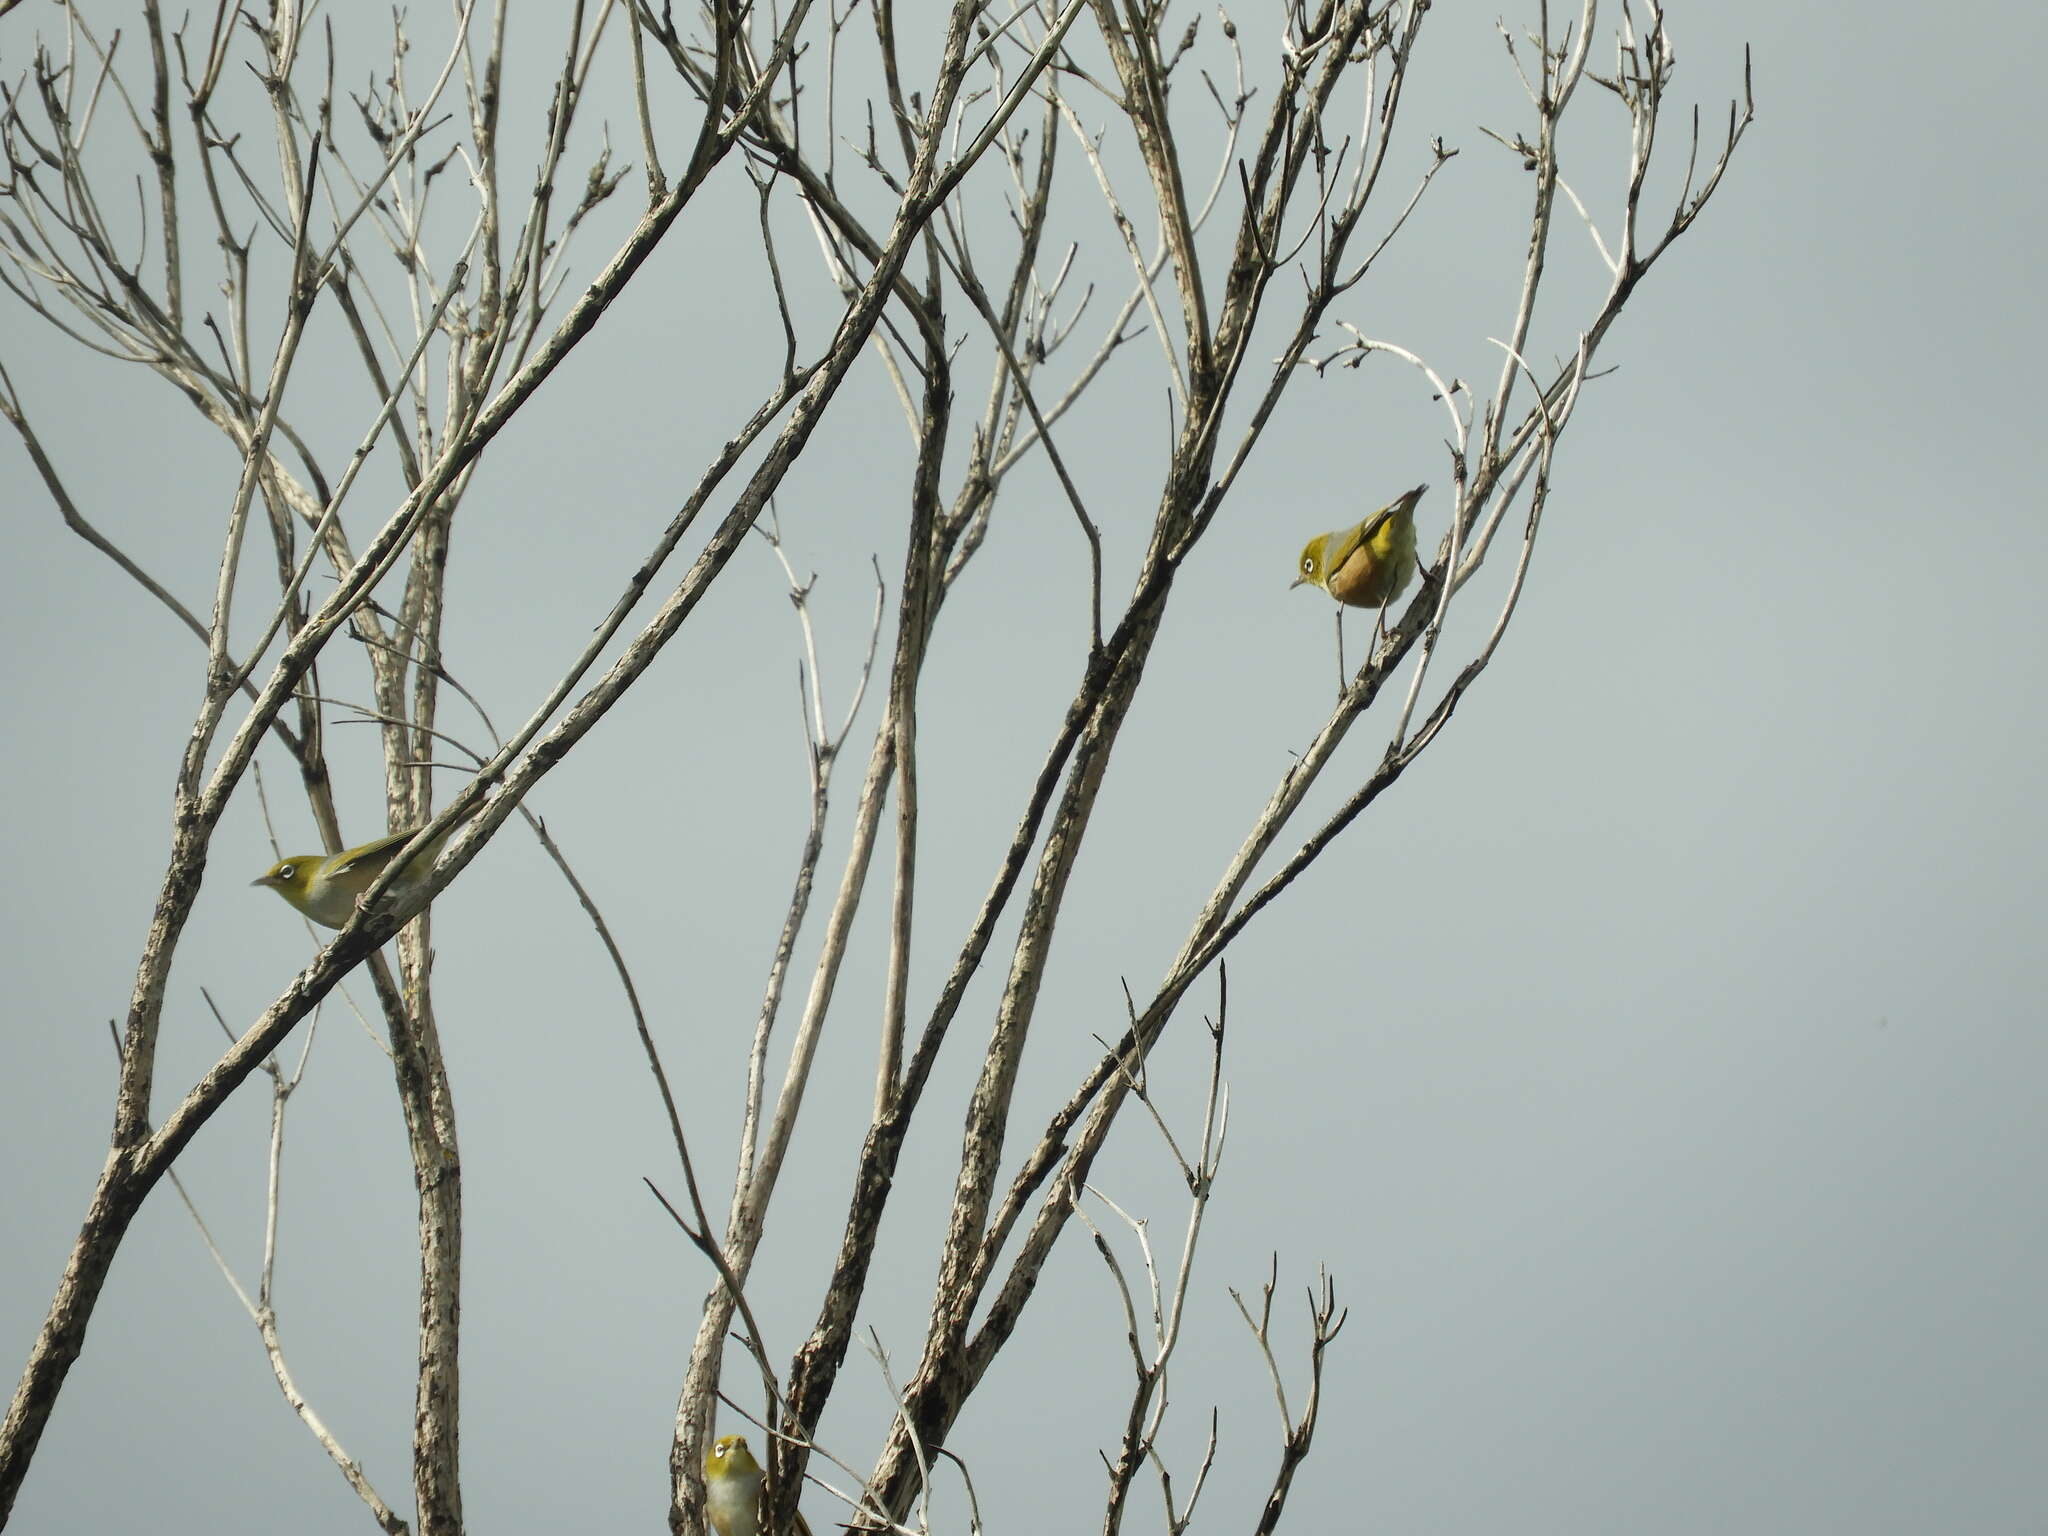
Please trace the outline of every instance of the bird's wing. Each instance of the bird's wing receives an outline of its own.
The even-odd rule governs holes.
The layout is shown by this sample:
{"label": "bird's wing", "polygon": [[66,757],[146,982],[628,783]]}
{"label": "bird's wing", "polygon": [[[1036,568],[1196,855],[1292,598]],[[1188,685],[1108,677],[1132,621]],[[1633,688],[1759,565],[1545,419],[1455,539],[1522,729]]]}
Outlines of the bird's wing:
{"label": "bird's wing", "polygon": [[1399,502],[1384,507],[1340,536],[1333,536],[1333,542],[1325,551],[1324,572],[1334,574],[1363,545],[1376,536],[1397,509]]}
{"label": "bird's wing", "polygon": [[341,863],[328,872],[330,878],[367,868],[377,869],[409,841],[418,829],[411,829],[379,838],[356,849]]}

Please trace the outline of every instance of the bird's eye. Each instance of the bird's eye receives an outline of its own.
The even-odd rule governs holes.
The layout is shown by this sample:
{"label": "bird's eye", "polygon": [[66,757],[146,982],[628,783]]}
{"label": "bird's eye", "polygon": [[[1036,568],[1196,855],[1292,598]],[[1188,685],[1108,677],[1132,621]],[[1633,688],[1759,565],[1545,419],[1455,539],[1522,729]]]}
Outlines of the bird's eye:
{"label": "bird's eye", "polygon": [[1313,571],[1314,565],[1313,557],[1304,556],[1301,563],[1304,573],[1309,573]]}
{"label": "bird's eye", "polygon": [[280,866],[276,872],[278,878],[288,881],[295,878],[296,868],[293,864],[285,864]]}

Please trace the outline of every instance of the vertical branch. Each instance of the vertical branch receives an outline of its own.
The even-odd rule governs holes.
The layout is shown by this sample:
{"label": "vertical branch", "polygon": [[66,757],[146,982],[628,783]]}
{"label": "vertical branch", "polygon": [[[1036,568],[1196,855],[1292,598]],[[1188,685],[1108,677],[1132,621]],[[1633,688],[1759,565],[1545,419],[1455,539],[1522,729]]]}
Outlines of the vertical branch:
{"label": "vertical branch", "polygon": [[1100,34],[1125,92],[1121,105],[1130,120],[1154,194],[1154,200],[1178,284],[1188,355],[1190,399],[1207,395],[1210,384],[1206,377],[1214,362],[1211,333],[1181,163],[1169,121],[1165,72],[1156,33],[1166,8],[1133,4],[1128,7],[1129,26],[1116,13],[1115,0],[1091,0]]}
{"label": "vertical branch", "polygon": [[759,529],[783,567],[803,638],[809,668],[800,667],[800,714],[804,728],[809,786],[809,819],[795,883],[774,952],[749,1061],[730,1223],[739,1219],[746,1190],[751,1186],[758,1151],[768,1042],[779,1015],[785,981],[798,936],[808,912],[817,866],[822,855],[831,779],[867,689],[876,657],[886,592],[877,566],[875,607],[868,648],[847,714],[835,734],[827,724],[823,684],[808,601],[812,583],[798,580],[784,550],[778,526],[772,518],[769,527]]}
{"label": "vertical branch", "polygon": [[165,313],[172,329],[183,330],[184,322],[181,237],[176,190],[176,172],[170,116],[170,75],[158,0],[145,0],[144,17],[151,55],[151,120],[155,128],[154,136],[142,135],[157,175],[160,236],[163,248]]}
{"label": "vertical branch", "polygon": [[1211,1024],[1211,1068],[1196,1158],[1191,1164],[1183,1154],[1140,1077],[1125,1073],[1129,1089],[1149,1111],[1189,1190],[1190,1207],[1179,1260],[1169,1286],[1162,1282],[1142,1222],[1131,1219],[1097,1190],[1090,1189],[1122,1217],[1139,1238],[1151,1296],[1152,1340],[1149,1355],[1140,1347],[1135,1309],[1112,1249],[1098,1230],[1088,1223],[1098,1250],[1110,1268],[1123,1300],[1135,1378],[1118,1457],[1109,1463],[1110,1489],[1105,1504],[1103,1536],[1116,1536],[1124,1521],[1129,1493],[1140,1470],[1149,1461],[1159,1472],[1170,1530],[1182,1530],[1191,1519],[1206,1476],[1207,1458],[1184,1506],[1174,1509],[1171,1476],[1158,1454],[1157,1441],[1169,1405],[1166,1391],[1168,1366],[1178,1344],[1203,1220],[1220,1167],[1228,1117],[1228,1097],[1221,1078],[1223,1042],[1227,1021],[1227,970],[1219,970],[1218,1012]]}
{"label": "vertical branch", "polygon": [[1554,50],[1546,27],[1538,39],[1539,55],[1538,85],[1532,94],[1538,117],[1534,203],[1520,299],[1496,390],[1481,434],[1480,461],[1488,467],[1497,463],[1500,439],[1516,373],[1516,358],[1525,346],[1548,253],[1558,179],[1556,126],[1584,72],[1598,0],[1585,0],[1575,44],[1569,56]]}
{"label": "vertical branch", "polygon": [[896,1094],[900,1074],[911,949],[918,814],[916,738],[917,687],[930,637],[935,604],[933,594],[944,564],[939,539],[938,483],[951,419],[951,376],[943,346],[929,345],[924,359],[925,387],[922,404],[895,661],[889,680],[897,781],[897,822],[889,949],[873,1118],[885,1116]]}
{"label": "vertical branch", "polygon": [[1311,1335],[1308,1390],[1300,1418],[1289,1419],[1284,1382],[1272,1348],[1271,1311],[1277,1273],[1277,1260],[1275,1274],[1263,1285],[1260,1311],[1256,1319],[1234,1287],[1230,1293],[1258,1344],[1276,1394],[1282,1425],[1282,1458],[1255,1529],[1258,1536],[1270,1536],[1279,1526],[1295,1475],[1311,1449],[1321,1407],[1321,1390],[1326,1351],[1348,1320],[1348,1308],[1339,1310],[1330,1276],[1319,1272],[1317,1285],[1308,1292]]}

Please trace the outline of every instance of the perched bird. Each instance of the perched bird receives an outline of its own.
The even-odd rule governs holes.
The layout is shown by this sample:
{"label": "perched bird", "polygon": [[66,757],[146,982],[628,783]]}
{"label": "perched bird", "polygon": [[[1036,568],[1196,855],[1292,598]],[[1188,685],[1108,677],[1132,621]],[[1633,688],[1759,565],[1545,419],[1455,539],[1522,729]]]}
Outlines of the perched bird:
{"label": "perched bird", "polygon": [[[708,1452],[704,1464],[708,1517],[719,1536],[761,1536],[760,1516],[765,1474],[742,1436],[732,1435],[718,1439]],[[799,1513],[791,1527],[796,1536],[810,1536],[809,1528]]]}
{"label": "perched bird", "polygon": [[1403,593],[1417,568],[1414,510],[1428,487],[1422,484],[1350,528],[1330,532],[1309,540],[1301,553],[1295,585],[1317,585],[1342,604],[1383,610]]}
{"label": "perched bird", "polygon": [[[308,919],[334,929],[348,924],[360,899],[418,829],[397,832],[333,855],[313,854],[288,856],[251,883],[272,889]],[[459,827],[459,823],[436,838],[409,861],[394,890],[402,895],[428,874],[446,842]]]}

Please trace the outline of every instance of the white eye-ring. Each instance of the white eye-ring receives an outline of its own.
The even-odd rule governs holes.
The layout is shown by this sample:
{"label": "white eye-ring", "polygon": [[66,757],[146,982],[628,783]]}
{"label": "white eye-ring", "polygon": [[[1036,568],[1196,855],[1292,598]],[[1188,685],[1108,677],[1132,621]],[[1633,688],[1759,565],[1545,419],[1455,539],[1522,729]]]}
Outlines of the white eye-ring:
{"label": "white eye-ring", "polygon": [[290,863],[280,866],[277,872],[278,877],[285,880],[294,879],[296,872],[296,867]]}

